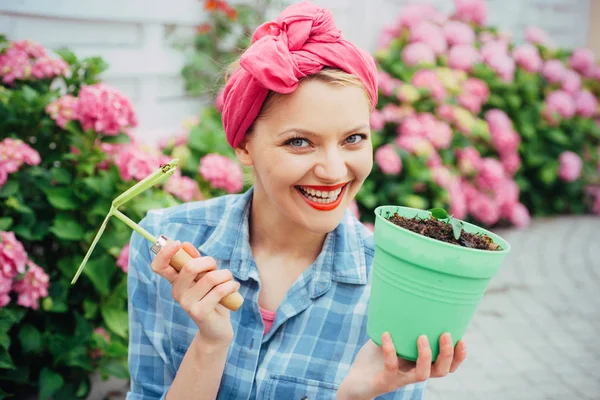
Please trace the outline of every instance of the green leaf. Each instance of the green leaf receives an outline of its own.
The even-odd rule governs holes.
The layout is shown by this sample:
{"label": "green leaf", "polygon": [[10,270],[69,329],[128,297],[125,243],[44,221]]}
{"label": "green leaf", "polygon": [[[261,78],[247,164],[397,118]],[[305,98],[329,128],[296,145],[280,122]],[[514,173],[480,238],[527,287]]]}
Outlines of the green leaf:
{"label": "green leaf", "polygon": [[21,308],[10,308],[7,307],[0,309],[0,332],[7,332],[11,329],[13,325],[20,322],[24,317],[26,313],[25,309]]}
{"label": "green leaf", "polygon": [[83,227],[71,216],[63,213],[56,216],[50,229],[50,231],[56,235],[59,239],[68,240],[80,240],[85,236],[85,231]]}
{"label": "green leaf", "polygon": [[0,217],[0,231],[8,231],[11,226],[13,222],[13,218],[9,217]]}
{"label": "green leaf", "polygon": [[110,291],[110,281],[113,274],[116,270],[115,260],[105,253],[99,257],[90,259],[83,270],[83,274],[85,275],[90,279],[96,290],[103,295],[108,295]]}
{"label": "green leaf", "polygon": [[0,332],[0,348],[2,348],[8,350],[9,347],[11,342],[10,335],[9,337],[8,332]]}
{"label": "green leaf", "polygon": [[113,308],[106,305],[101,305],[101,313],[105,323],[111,331],[120,336],[127,339],[128,331],[128,315],[127,311],[121,308]]}
{"label": "green leaf", "polygon": [[63,168],[52,168],[50,172],[50,176],[52,180],[60,184],[70,184],[72,180],[72,177],[70,173],[67,169]]}
{"label": "green leaf", "polygon": [[39,381],[39,396],[40,400],[44,400],[49,398],[55,393],[63,386],[64,382],[62,376],[55,372],[45,367],[41,371]]}
{"label": "green leaf", "polygon": [[105,143],[116,144],[123,144],[130,143],[131,141],[130,137],[126,134],[122,132],[118,134],[120,135],[114,136],[106,136],[106,135],[101,138],[101,141]]}
{"label": "green leaf", "polygon": [[15,369],[15,366],[9,353],[7,349],[3,348],[0,348],[0,369]]}
{"label": "green leaf", "polygon": [[452,217],[450,222],[452,226],[454,237],[457,241],[459,239],[462,233],[463,228],[463,224],[461,220]]}
{"label": "green leaf", "polygon": [[39,96],[38,91],[37,93],[34,89],[27,85],[25,85],[21,87],[23,98],[27,103],[33,103]]}
{"label": "green leaf", "polygon": [[434,208],[429,210],[434,218],[442,220],[449,218],[449,215],[445,209],[441,208]]}
{"label": "green leaf", "polygon": [[24,324],[21,328],[18,335],[22,348],[25,353],[35,353],[39,352],[42,346],[41,334],[33,325],[29,324]]}
{"label": "green leaf", "polygon": [[65,130],[74,135],[83,135],[83,132],[79,123],[80,122],[78,122],[74,120],[70,120],[72,121],[67,122],[65,126]]}
{"label": "green leaf", "polygon": [[54,187],[45,190],[46,195],[51,205],[60,210],[72,210],[77,209],[79,205],[75,198],[71,189],[64,187]]}
{"label": "green leaf", "polygon": [[19,188],[18,182],[14,180],[9,180],[1,187],[0,188],[0,198],[7,198],[17,193]]}
{"label": "green leaf", "polygon": [[122,363],[115,360],[110,360],[104,364],[101,368],[102,371],[110,376],[116,377],[120,379],[126,379],[130,378],[127,366]]}
{"label": "green leaf", "polygon": [[84,313],[84,317],[87,319],[91,319],[95,318],[98,311],[98,304],[88,299],[85,299],[83,305]]}
{"label": "green leaf", "polygon": [[66,62],[70,65],[72,65],[76,63],[77,62],[77,58],[75,54],[70,50],[66,48],[60,48],[62,49],[58,49],[54,50],[56,54],[57,54]]}

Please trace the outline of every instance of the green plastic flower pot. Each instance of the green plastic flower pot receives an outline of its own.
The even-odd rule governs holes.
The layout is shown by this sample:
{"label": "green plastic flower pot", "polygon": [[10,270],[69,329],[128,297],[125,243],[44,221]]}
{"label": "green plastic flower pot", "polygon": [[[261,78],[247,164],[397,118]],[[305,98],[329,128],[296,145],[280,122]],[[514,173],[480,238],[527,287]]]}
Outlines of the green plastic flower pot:
{"label": "green plastic flower pot", "polygon": [[471,233],[485,233],[503,249],[494,251],[472,249],[439,241],[402,228],[388,221],[385,217],[396,212],[403,217],[431,218],[429,211],[397,206],[381,206],[375,209],[376,218],[374,232],[375,248],[371,294],[368,310],[367,333],[374,342],[381,346],[381,337],[384,332],[389,331],[398,355],[403,358],[414,361],[418,358],[417,339],[421,334],[428,335],[434,361],[439,353],[439,337],[445,332],[451,333],[454,344],[462,338],[491,279],[499,269],[510,248],[509,243],[501,237],[478,226],[464,222],[463,231]]}

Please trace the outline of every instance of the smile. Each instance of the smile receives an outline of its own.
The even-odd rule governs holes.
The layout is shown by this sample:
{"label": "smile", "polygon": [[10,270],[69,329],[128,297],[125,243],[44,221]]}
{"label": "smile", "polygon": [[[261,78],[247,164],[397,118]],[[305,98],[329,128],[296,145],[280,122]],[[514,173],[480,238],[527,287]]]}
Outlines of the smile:
{"label": "smile", "polygon": [[347,187],[347,183],[330,187],[324,187],[314,186],[310,187],[306,186],[296,186],[297,191],[300,193],[307,204],[316,209],[322,211],[329,211],[338,207],[342,199]]}

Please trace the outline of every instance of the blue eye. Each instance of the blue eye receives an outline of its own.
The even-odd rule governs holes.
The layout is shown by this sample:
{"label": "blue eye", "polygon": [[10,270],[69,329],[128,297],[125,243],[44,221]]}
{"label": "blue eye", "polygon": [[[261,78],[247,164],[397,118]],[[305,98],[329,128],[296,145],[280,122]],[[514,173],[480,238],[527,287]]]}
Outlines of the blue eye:
{"label": "blue eye", "polygon": [[[298,147],[296,148],[303,147],[307,147],[305,146],[308,145],[308,141],[306,139],[300,138],[292,138],[286,142],[286,144],[291,146],[292,147]],[[304,143],[307,145],[304,145],[302,144]]]}
{"label": "blue eye", "polygon": [[349,144],[355,144],[360,142],[361,141],[366,139],[367,138],[365,134],[352,134],[354,135],[350,135],[346,140]]}

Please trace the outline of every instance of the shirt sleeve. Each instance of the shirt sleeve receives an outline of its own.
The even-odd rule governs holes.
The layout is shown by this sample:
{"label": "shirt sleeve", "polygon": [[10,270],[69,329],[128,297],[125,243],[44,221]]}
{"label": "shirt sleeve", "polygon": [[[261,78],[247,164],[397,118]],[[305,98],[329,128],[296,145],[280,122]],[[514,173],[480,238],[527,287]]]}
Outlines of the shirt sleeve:
{"label": "shirt sleeve", "polygon": [[[167,358],[160,338],[164,337],[164,322],[161,314],[157,309],[158,298],[156,281],[152,274],[149,242],[140,235],[134,232],[131,239],[128,275],[128,305],[129,327],[129,350],[128,361],[131,380],[130,390],[126,395],[126,400],[151,400],[164,399],[174,377],[168,366]],[[139,225],[152,233],[152,226],[146,216]]]}
{"label": "shirt sleeve", "polygon": [[424,400],[425,389],[427,381],[409,385],[393,392],[387,393],[376,398],[378,400]]}

